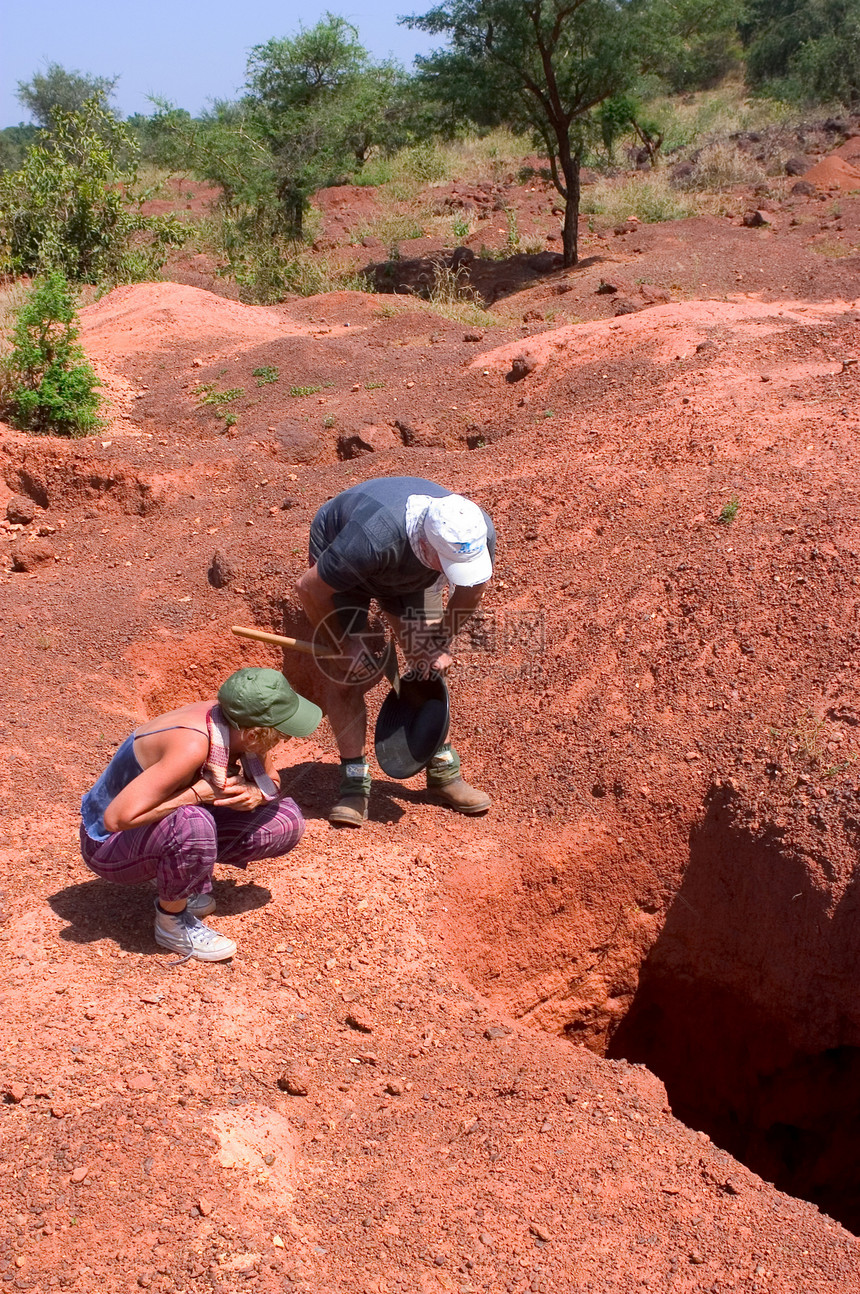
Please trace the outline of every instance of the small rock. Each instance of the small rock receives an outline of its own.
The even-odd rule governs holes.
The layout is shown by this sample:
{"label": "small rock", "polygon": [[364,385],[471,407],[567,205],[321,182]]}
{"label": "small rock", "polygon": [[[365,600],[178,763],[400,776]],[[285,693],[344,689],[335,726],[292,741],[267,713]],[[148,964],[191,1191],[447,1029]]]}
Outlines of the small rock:
{"label": "small rock", "polygon": [[552,1238],[551,1234],[543,1224],[539,1222],[531,1222],[529,1229],[532,1235],[545,1243],[549,1243]]}
{"label": "small rock", "polygon": [[216,550],[212,557],[207,574],[209,584],[216,589],[224,588],[237,578],[238,573],[234,565],[222,551]]}
{"label": "small rock", "polygon": [[695,168],[694,162],[686,161],[673,166],[670,172],[670,179],[672,183],[677,184],[687,180],[694,174]]}
{"label": "small rock", "polygon": [[622,236],[635,231],[639,228],[639,223],[638,219],[631,218],[616,225],[613,230],[614,236]]}
{"label": "small rock", "polygon": [[347,1026],[360,1032],[368,1034],[373,1032],[373,1025],[364,1014],[356,1010],[347,1014],[345,1018],[345,1022]]}
{"label": "small rock", "polygon": [[197,1202],[197,1208],[202,1216],[207,1217],[211,1215],[214,1207],[211,1201],[205,1197],[200,1197]]}
{"label": "small rock", "polygon": [[744,227],[751,228],[760,227],[769,223],[765,215],[759,208],[755,210],[749,210],[745,212],[742,219],[742,223]]}
{"label": "small rock", "polygon": [[76,1183],[82,1183],[87,1177],[90,1169],[86,1166],[81,1166],[73,1170],[70,1177],[70,1181]]}
{"label": "small rock", "polygon": [[368,454],[399,448],[402,442],[389,427],[371,425],[365,427],[358,433],[342,433],[337,437],[336,452],[342,461],[350,460]]}
{"label": "small rock", "polygon": [[634,301],[629,298],[620,297],[614,301],[614,313],[616,317],[637,312],[642,309],[642,304]]}
{"label": "small rock", "polygon": [[509,1036],[513,1030],[503,1026],[489,1026],[484,1032],[484,1037],[488,1040],[495,1040]]}
{"label": "small rock", "polygon": [[786,161],[784,168],[786,176],[803,176],[810,168],[809,163],[804,157],[793,156]]}
{"label": "small rock", "polygon": [[639,287],[639,293],[647,304],[653,305],[670,303],[671,299],[670,293],[665,289],[655,285],[643,283]]}
{"label": "small rock", "polygon": [[464,342],[481,342],[484,338],[484,332],[479,330],[474,330],[464,334]]}
{"label": "small rock", "polygon": [[605,295],[609,295],[617,293],[619,289],[618,285],[612,282],[602,279],[601,279],[597,288],[596,289],[596,294]]}
{"label": "small rock", "polygon": [[516,356],[512,361],[511,368],[506,376],[506,380],[511,383],[521,380],[534,371],[537,366],[537,361],[535,357],[528,353],[523,353]]}
{"label": "small rock", "polygon": [[522,319],[524,323],[535,322],[544,322],[544,317],[543,313],[535,309],[530,309],[523,313]]}
{"label": "small rock", "polygon": [[275,1160],[275,1156],[273,1152],[268,1152],[263,1155],[263,1161],[266,1166],[270,1167],[274,1164]]}
{"label": "small rock", "polygon": [[306,1077],[302,1072],[296,1069],[292,1069],[284,1072],[277,1080],[278,1087],[290,1095],[299,1097],[308,1096],[308,1086]]}
{"label": "small rock", "polygon": [[61,1119],[67,1116],[69,1112],[68,1108],[63,1102],[53,1102],[50,1109],[51,1114],[54,1118]]}
{"label": "small rock", "polygon": [[6,517],[9,522],[15,524],[27,525],[35,519],[38,509],[30,498],[20,495],[14,495],[9,500],[6,506]]}
{"label": "small rock", "polygon": [[815,185],[805,180],[801,179],[794,184],[790,191],[791,196],[802,197],[810,197],[815,195],[816,191]]}
{"label": "small rock", "polygon": [[26,1087],[22,1084],[13,1082],[7,1085],[5,1092],[7,1099],[13,1103],[17,1104],[24,1100],[27,1093]]}
{"label": "small rock", "polygon": [[690,1252],[689,1259],[690,1263],[696,1265],[702,1265],[705,1261],[704,1257],[697,1251]]}
{"label": "small rock", "polygon": [[367,1051],[358,1051],[358,1058],[360,1063],[374,1066],[378,1064],[378,1056],[374,1053]]}
{"label": "small rock", "polygon": [[297,465],[317,463],[328,455],[328,439],[317,431],[308,426],[298,424],[295,420],[290,419],[279,425],[276,434],[280,446],[279,455],[284,462]]}
{"label": "small rock", "polygon": [[402,1095],[404,1091],[404,1086],[403,1082],[397,1079],[391,1079],[386,1083],[385,1090],[389,1095],[398,1096]]}
{"label": "small rock", "polygon": [[47,539],[41,538],[30,541],[20,541],[14,544],[10,552],[13,571],[29,572],[56,561],[57,557],[54,549]]}
{"label": "small rock", "polygon": [[132,1076],[126,1080],[126,1084],[129,1089],[133,1091],[140,1091],[145,1092],[154,1090],[156,1085],[153,1076],[144,1072]]}
{"label": "small rock", "polygon": [[[409,422],[402,419],[395,420],[395,427],[399,433],[402,442],[404,446],[408,447],[414,444],[416,439],[416,432],[414,426]],[[466,340],[470,339],[467,336]]]}

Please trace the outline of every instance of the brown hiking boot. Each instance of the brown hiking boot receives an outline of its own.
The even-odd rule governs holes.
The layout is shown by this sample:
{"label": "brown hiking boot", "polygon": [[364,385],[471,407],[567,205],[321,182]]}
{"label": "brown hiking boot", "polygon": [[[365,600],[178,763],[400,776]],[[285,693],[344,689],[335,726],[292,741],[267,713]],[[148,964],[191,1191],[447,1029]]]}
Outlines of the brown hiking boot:
{"label": "brown hiking boot", "polygon": [[432,801],[443,805],[463,814],[470,815],[479,815],[487,812],[491,806],[491,799],[487,794],[473,787],[460,777],[440,785],[428,785],[428,793]]}
{"label": "brown hiking boot", "polygon": [[358,828],[362,826],[367,817],[369,797],[360,793],[353,794],[342,794],[337,802],[329,812],[328,821],[334,825]]}

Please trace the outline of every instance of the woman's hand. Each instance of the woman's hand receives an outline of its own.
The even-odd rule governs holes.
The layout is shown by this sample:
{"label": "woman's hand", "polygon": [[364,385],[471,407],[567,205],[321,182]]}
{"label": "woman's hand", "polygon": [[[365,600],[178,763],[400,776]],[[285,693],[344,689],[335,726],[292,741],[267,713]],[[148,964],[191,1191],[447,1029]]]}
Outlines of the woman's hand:
{"label": "woman's hand", "polygon": [[239,811],[251,811],[260,807],[265,801],[265,797],[257,785],[240,776],[228,777],[223,791],[213,792],[213,798],[211,802],[217,807],[224,807]]}

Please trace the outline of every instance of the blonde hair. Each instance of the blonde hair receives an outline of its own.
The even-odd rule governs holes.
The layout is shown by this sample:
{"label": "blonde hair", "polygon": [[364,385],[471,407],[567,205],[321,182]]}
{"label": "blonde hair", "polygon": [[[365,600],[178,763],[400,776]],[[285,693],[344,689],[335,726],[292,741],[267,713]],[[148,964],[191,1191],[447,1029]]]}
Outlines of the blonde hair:
{"label": "blonde hair", "polygon": [[274,728],[261,726],[238,729],[242,734],[244,748],[252,754],[262,755],[274,748],[280,741],[284,740],[284,735]]}

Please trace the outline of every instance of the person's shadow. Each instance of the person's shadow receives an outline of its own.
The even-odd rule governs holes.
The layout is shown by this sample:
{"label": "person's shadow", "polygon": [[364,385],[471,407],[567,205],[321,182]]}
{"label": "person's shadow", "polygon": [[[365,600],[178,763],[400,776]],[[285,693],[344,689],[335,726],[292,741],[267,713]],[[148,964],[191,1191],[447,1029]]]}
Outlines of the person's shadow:
{"label": "person's shadow", "polygon": [[[154,890],[149,884],[125,886],[95,878],[68,886],[49,896],[47,901],[54,912],[68,924],[60,932],[60,938],[70,943],[85,944],[112,938],[124,951],[147,955],[159,951],[153,936],[153,918]],[[214,916],[232,916],[255,910],[270,902],[272,897],[269,889],[252,881],[244,882],[228,878],[213,880],[213,895],[217,904]]]}

